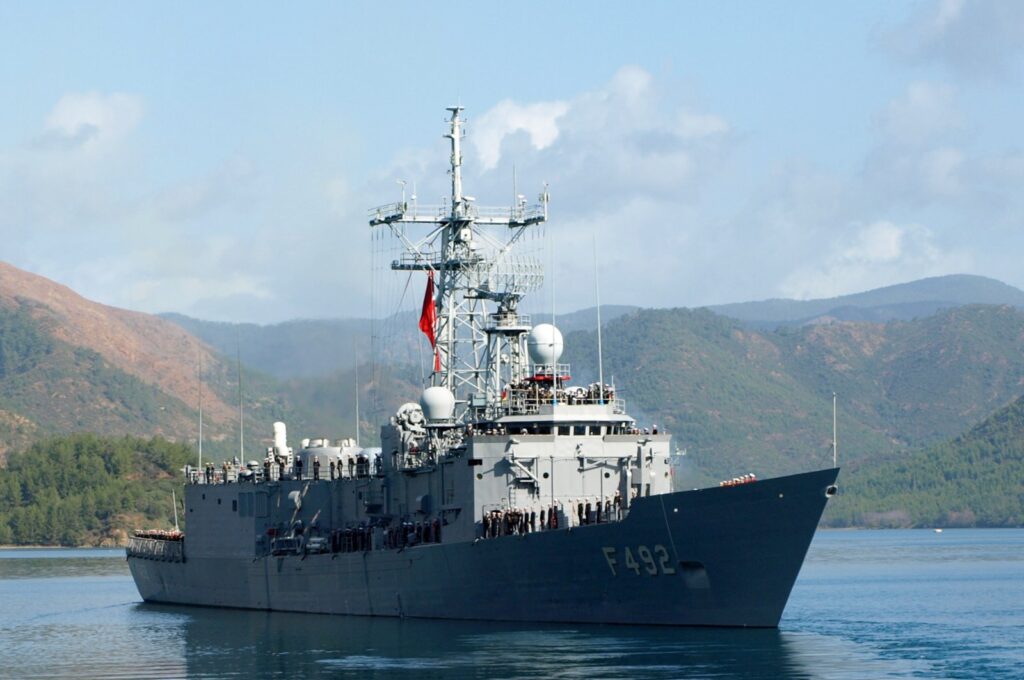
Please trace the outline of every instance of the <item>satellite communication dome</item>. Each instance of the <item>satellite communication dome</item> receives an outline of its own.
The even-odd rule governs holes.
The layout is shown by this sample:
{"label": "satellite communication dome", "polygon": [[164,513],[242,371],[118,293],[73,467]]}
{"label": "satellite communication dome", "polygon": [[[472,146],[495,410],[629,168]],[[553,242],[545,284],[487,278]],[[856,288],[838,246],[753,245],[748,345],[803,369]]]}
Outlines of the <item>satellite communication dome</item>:
{"label": "satellite communication dome", "polygon": [[527,341],[528,349],[531,360],[538,365],[549,365],[557,362],[563,352],[563,340],[562,335],[556,327],[550,324],[539,324],[530,331]]}
{"label": "satellite communication dome", "polygon": [[420,404],[427,421],[448,421],[454,416],[455,398],[451,391],[441,386],[433,386],[424,390],[420,398]]}

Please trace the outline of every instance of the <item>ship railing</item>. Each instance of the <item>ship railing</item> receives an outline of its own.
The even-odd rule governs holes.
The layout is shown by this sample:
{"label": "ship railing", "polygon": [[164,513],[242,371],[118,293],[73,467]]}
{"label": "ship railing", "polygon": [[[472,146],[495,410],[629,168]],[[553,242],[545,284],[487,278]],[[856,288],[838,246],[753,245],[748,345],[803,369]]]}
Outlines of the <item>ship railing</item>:
{"label": "ship railing", "polygon": [[[546,207],[542,204],[527,205],[522,203],[512,207],[486,207],[478,206],[469,201],[464,201],[456,209],[455,219],[471,220],[486,225],[499,225],[518,226],[534,224],[545,221],[547,217]],[[439,223],[451,220],[453,211],[451,203],[433,204],[420,204],[416,201],[399,201],[372,208],[367,212],[371,225],[376,225],[401,221]]]}
{"label": "ship railing", "polygon": [[528,327],[532,326],[530,315],[513,313],[496,313],[490,315],[491,323],[494,328],[505,328]]}
{"label": "ship railing", "polygon": [[446,205],[422,205],[414,202],[395,202],[379,206],[368,210],[368,216],[372,225],[404,220],[438,222],[450,217],[451,209]]}
{"label": "ship railing", "polygon": [[531,368],[534,378],[549,378],[553,375],[557,376],[560,380],[567,380],[570,375],[571,365],[567,363],[558,363],[554,364],[534,364]]}
{"label": "ship railing", "polygon": [[625,403],[623,399],[598,395],[559,390],[557,397],[551,395],[550,390],[537,392],[529,389],[512,389],[507,391],[502,403],[503,411],[510,415],[528,415],[537,414],[541,406],[557,403],[561,405],[610,405],[614,414],[625,414]]}
{"label": "ship railing", "polygon": [[405,253],[398,259],[392,261],[391,266],[392,270],[424,270],[445,268],[450,269],[464,269],[478,266],[483,260],[481,256],[465,256],[443,262],[441,253],[437,251],[423,251],[416,253]]}
{"label": "ship railing", "polygon": [[[410,202],[406,201],[386,204],[367,210],[371,225],[383,224],[388,222],[403,221],[428,222],[437,223],[447,220],[451,217],[451,207],[447,204],[420,204],[415,201]],[[472,213],[466,216],[473,217]]]}
{"label": "ship railing", "polygon": [[126,550],[128,557],[171,562],[185,562],[184,540],[170,540],[151,538],[145,538],[134,536],[129,539],[129,543]]}
{"label": "ship railing", "polygon": [[476,220],[485,223],[489,222],[499,224],[507,223],[511,225],[526,224],[544,221],[546,214],[544,205],[520,205],[513,207],[483,207],[474,205],[467,211],[470,216]]}

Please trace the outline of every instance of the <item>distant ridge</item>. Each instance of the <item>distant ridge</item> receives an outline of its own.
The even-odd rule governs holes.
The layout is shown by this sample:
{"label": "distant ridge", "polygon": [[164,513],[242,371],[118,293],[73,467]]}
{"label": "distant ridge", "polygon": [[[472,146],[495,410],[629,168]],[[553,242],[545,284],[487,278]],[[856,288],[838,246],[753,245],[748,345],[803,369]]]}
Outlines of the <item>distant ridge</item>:
{"label": "distant ridge", "polygon": [[780,326],[825,323],[832,321],[862,321],[881,322],[893,320],[907,320],[931,315],[942,309],[972,304],[1010,305],[1024,310],[1024,291],[994,279],[976,275],[959,274],[927,278],[838,297],[808,300],[775,299],[710,306],[711,311],[742,321],[749,326],[768,329]]}
{"label": "distant ridge", "polygon": [[86,430],[104,434],[164,435],[178,439],[190,437],[194,431],[194,409],[198,396],[197,363],[202,356],[206,377],[204,409],[209,425],[236,423],[237,406],[221,397],[227,377],[235,373],[207,346],[175,324],[151,315],[112,307],[86,299],[67,287],[0,261],[0,464],[7,450],[21,447],[47,434]]}
{"label": "distant ridge", "polygon": [[[186,403],[194,402],[197,393],[195,367],[201,354],[207,367],[216,363],[208,347],[178,326],[151,315],[104,305],[87,299],[65,286],[0,261],[0,305],[10,310],[23,309],[55,338],[73,346],[87,348],[97,353],[112,366],[149,384]],[[211,400],[207,407],[214,417],[229,418],[235,409],[218,400]]]}
{"label": "distant ridge", "polygon": [[[280,379],[325,377],[338,371],[349,371],[359,362],[370,361],[372,320],[364,318],[332,319],[298,319],[268,325],[222,322],[203,320],[176,313],[163,313],[160,317],[179,326],[228,356],[233,355],[237,342],[244,348],[246,364]],[[387,361],[400,364],[416,364],[427,343],[419,328],[417,313],[401,312],[377,322],[377,333],[396,339],[387,349]],[[579,330],[595,330],[597,322],[596,306],[556,316],[556,322],[563,334]],[[601,309],[602,325],[640,308],[629,305],[605,305]],[[533,323],[550,322],[550,315],[533,314]]]}

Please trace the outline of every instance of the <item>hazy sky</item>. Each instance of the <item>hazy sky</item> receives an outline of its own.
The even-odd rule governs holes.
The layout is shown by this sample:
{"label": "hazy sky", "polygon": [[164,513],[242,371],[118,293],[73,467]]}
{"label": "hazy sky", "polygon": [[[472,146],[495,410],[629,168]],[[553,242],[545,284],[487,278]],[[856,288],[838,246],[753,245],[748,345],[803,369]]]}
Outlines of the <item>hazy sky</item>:
{"label": "hazy sky", "polygon": [[398,178],[416,184],[421,202],[436,202],[446,190],[443,108],[461,100],[467,118],[466,185],[481,205],[508,205],[515,163],[521,192],[533,197],[549,181],[558,309],[593,305],[592,241],[598,244],[603,302],[664,306],[691,306],[774,297],[823,297],[944,273],[977,272],[1024,288],[1024,2],[706,2],[304,3],[283,11],[279,3],[0,3],[0,259],[67,284],[93,300],[144,311],[175,311],[210,319],[260,321],[368,314],[370,236],[365,210],[399,198]]}

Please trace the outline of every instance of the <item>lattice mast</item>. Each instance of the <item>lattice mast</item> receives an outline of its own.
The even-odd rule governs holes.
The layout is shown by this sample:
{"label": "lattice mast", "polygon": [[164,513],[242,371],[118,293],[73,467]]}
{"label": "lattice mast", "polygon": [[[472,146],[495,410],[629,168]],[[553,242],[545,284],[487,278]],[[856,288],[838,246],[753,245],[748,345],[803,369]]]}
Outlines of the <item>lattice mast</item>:
{"label": "lattice mast", "polygon": [[[415,199],[381,206],[370,211],[370,227],[386,226],[406,251],[391,264],[393,271],[425,271],[435,279],[437,369],[432,374],[430,383],[448,388],[457,398],[457,417],[466,422],[495,417],[500,411],[503,386],[526,375],[528,360],[525,337],[531,326],[528,318],[518,313],[518,304],[524,294],[543,285],[543,267],[538,259],[513,256],[513,248],[527,229],[547,221],[548,197],[546,186],[537,204],[528,206],[524,197],[517,195],[511,208],[480,208],[473,197],[464,195],[461,176],[463,127],[462,106],[448,107],[451,114],[448,131],[444,136],[451,141],[451,196],[448,203],[440,206],[419,206]],[[427,232],[418,239],[405,231],[408,224],[428,225]]]}

